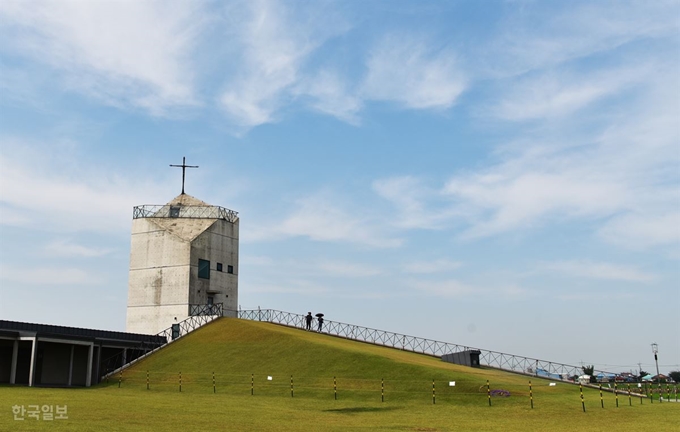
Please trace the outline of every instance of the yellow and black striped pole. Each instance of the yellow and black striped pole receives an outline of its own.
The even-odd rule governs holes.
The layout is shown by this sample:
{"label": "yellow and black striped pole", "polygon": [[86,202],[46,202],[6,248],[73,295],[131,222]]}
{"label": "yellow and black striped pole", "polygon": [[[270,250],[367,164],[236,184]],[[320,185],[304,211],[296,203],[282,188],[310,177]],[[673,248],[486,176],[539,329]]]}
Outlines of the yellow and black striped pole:
{"label": "yellow and black striped pole", "polygon": [[670,388],[667,382],[666,386],[667,398],[668,401],[670,401]]}
{"label": "yellow and black striped pole", "polygon": [[294,397],[294,393],[293,380],[293,375],[291,375],[290,380],[290,389],[291,397]]}
{"label": "yellow and black striped pole", "polygon": [[182,375],[180,370],[179,375],[179,392],[183,391],[182,390]]}
{"label": "yellow and black striped pole", "polygon": [[435,384],[435,380],[433,378],[432,383],[432,400],[433,404],[436,404]]}
{"label": "yellow and black striped pole", "polygon": [[381,402],[384,402],[384,378],[381,378]]}
{"label": "yellow and black striped pole", "polygon": [[146,387],[148,391],[149,389],[149,372],[147,369],[146,374]]}
{"label": "yellow and black striped pole", "polygon": [[615,380],[614,385],[614,390],[616,405],[617,409],[619,406],[619,402],[617,384]]}
{"label": "yellow and black striped pole", "polygon": [[492,405],[491,401],[490,384],[488,379],[487,381],[487,387],[488,405],[490,406]]}
{"label": "yellow and black striped pole", "polygon": [[601,407],[604,408],[603,394],[602,389],[602,385],[600,382],[599,386],[599,390],[601,402]]}
{"label": "yellow and black striped pole", "polygon": [[334,387],[334,400],[337,400],[337,383],[336,378],[335,376],[333,381]]}
{"label": "yellow and black striped pole", "polygon": [[632,406],[632,401],[631,394],[630,383],[627,384],[627,389],[629,402],[629,406]]}
{"label": "yellow and black striped pole", "polygon": [[663,397],[663,392],[661,382],[659,378],[658,388],[659,394],[659,401],[661,404],[663,400],[662,395]]}
{"label": "yellow and black striped pole", "polygon": [[582,405],[583,412],[585,413],[586,411],[586,409],[584,401],[583,390],[582,385],[583,384],[579,383],[580,393],[580,397]]}
{"label": "yellow and black striped pole", "polygon": [[119,388],[121,387],[123,372],[121,369],[119,376],[118,386]]}
{"label": "yellow and black striped pole", "polygon": [[213,370],[212,375],[213,391],[215,395],[216,392],[216,386],[215,373]]}
{"label": "yellow and black striped pole", "polygon": [[254,395],[254,374],[251,374],[251,396]]}
{"label": "yellow and black striped pole", "polygon": [[529,391],[530,401],[531,409],[535,408],[534,407],[533,397],[532,386],[531,380],[529,380]]}

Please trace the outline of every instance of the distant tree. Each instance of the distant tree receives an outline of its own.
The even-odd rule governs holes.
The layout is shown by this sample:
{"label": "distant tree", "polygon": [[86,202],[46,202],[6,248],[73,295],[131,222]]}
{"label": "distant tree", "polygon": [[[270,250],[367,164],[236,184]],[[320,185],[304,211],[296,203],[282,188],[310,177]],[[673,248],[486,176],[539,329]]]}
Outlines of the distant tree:
{"label": "distant tree", "polygon": [[639,372],[639,381],[642,381],[642,378],[645,376],[649,375],[649,373],[647,371],[641,370]]}
{"label": "distant tree", "polygon": [[668,376],[673,379],[676,383],[679,382],[680,382],[680,371],[673,371],[669,372]]}
{"label": "distant tree", "polygon": [[594,365],[591,365],[587,366],[582,366],[583,373],[590,376],[590,381],[591,383],[595,383],[596,382],[596,378],[594,375]]}

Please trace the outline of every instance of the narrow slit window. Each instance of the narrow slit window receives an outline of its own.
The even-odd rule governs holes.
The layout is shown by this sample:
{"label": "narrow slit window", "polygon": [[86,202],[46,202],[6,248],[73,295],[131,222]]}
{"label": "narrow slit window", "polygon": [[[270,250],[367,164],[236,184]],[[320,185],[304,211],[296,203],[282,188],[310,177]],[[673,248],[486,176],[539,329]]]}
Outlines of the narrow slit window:
{"label": "narrow slit window", "polygon": [[232,265],[228,265],[227,269],[227,273],[232,274],[234,273],[234,269]]}
{"label": "narrow slit window", "polygon": [[222,272],[223,270],[223,264],[221,263],[217,263],[216,265],[216,269],[218,272]]}

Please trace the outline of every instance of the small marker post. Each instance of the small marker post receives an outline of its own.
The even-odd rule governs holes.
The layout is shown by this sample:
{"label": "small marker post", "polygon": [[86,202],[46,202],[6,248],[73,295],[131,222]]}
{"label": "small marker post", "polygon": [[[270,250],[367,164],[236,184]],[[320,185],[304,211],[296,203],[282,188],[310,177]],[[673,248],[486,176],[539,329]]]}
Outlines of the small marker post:
{"label": "small marker post", "polygon": [[582,407],[584,414],[586,411],[586,409],[584,401],[583,390],[582,385],[583,384],[579,383],[580,394],[581,404],[582,402]]}
{"label": "small marker post", "polygon": [[629,406],[632,406],[632,401],[631,394],[630,383],[627,384],[627,389],[629,402]]}
{"label": "small marker post", "polygon": [[662,397],[663,395],[663,391],[661,383],[659,378],[658,388],[659,394],[659,403],[662,403],[663,399]]}
{"label": "small marker post", "polygon": [[293,375],[291,375],[290,382],[290,389],[291,397],[294,397],[294,393],[293,380]]}
{"label": "small marker post", "polygon": [[213,371],[212,375],[213,387],[213,391],[215,395],[216,392],[216,385],[215,374]]}
{"label": "small marker post", "polygon": [[336,378],[335,376],[333,380],[334,388],[334,399],[337,400],[337,385]]}
{"label": "small marker post", "polygon": [[619,406],[619,402],[618,393],[617,384],[615,380],[614,385],[614,390],[616,405],[617,409]]}
{"label": "small marker post", "polygon": [[436,400],[435,385],[435,381],[433,378],[432,383],[432,400],[433,404],[436,404]]}
{"label": "small marker post", "polygon": [[146,387],[148,391],[149,389],[149,372],[147,369],[146,376]]}
{"label": "small marker post", "polygon": [[384,402],[384,378],[381,378],[381,402]]}
{"label": "small marker post", "polygon": [[534,407],[533,397],[532,386],[531,380],[529,380],[529,389],[530,401],[531,409],[535,408]]}
{"label": "small marker post", "polygon": [[123,371],[121,369],[119,376],[118,386],[119,388],[121,387],[122,377],[123,375]]}
{"label": "small marker post", "polygon": [[179,373],[179,392],[182,392],[182,379],[181,370]]}
{"label": "small marker post", "polygon": [[492,406],[491,397],[490,388],[490,384],[488,379],[487,382],[487,387],[488,405],[491,406]]}
{"label": "small marker post", "polygon": [[604,408],[603,394],[602,389],[602,385],[600,382],[599,386],[599,390],[601,402],[601,408]]}
{"label": "small marker post", "polygon": [[254,395],[254,374],[251,374],[251,396]]}

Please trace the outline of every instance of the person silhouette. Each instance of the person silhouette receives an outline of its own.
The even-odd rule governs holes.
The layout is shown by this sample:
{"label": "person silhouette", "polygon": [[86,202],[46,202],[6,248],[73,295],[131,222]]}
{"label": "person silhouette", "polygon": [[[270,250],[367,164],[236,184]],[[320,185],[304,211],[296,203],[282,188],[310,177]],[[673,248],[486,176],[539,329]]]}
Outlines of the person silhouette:
{"label": "person silhouette", "polygon": [[322,331],[323,323],[324,321],[323,316],[319,316],[318,319],[318,332],[320,332]]}
{"label": "person silhouette", "polygon": [[309,313],[305,316],[306,328],[307,331],[311,331],[311,325],[313,318],[311,312],[307,312]]}

